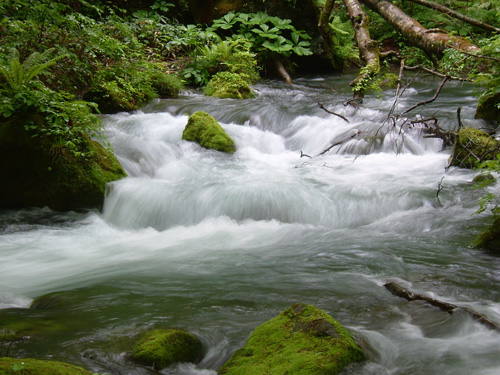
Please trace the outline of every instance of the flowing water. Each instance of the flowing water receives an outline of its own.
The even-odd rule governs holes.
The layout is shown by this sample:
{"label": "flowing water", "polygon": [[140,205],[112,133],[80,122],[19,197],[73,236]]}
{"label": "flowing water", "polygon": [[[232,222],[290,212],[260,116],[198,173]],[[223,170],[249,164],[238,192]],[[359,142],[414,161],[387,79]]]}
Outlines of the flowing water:
{"label": "flowing water", "polygon": [[[135,335],[154,327],[179,327],[197,334],[204,344],[204,358],[196,365],[179,365],[162,370],[163,374],[193,374],[212,375],[235,350],[243,345],[254,328],[298,301],[321,307],[350,329],[368,354],[368,361],[348,367],[344,374],[500,375],[500,335],[461,313],[450,315],[426,304],[394,297],[382,284],[393,280],[414,291],[474,309],[500,324],[500,259],[469,246],[488,218],[475,214],[482,191],[472,189],[473,171],[447,167],[449,153],[438,140],[424,137],[421,127],[385,120],[394,102],[393,90],[366,99],[363,107],[356,109],[342,104],[349,95],[348,77],[329,76],[298,79],[294,87],[271,81],[256,85],[258,98],[244,101],[209,98],[191,92],[178,99],[154,101],[137,113],[107,116],[103,118],[111,144],[130,177],[110,185],[102,212],[57,213],[42,209],[3,212],[0,217],[0,326],[24,329],[27,337],[8,348],[0,346],[0,355],[58,359],[79,364],[93,371],[111,374],[148,374],[152,371],[132,364],[126,354]],[[180,139],[189,113],[204,110],[216,118],[238,145],[234,156],[208,150]],[[455,128],[457,106],[462,106],[462,121],[477,128],[485,124],[472,120],[476,101],[470,87],[450,82],[436,101],[412,112],[439,118],[442,128]],[[432,96],[439,82],[424,79],[406,91],[395,107],[395,113]],[[59,299],[43,308],[26,309],[34,297],[57,291]],[[318,108],[318,103],[348,118],[349,123]]]}

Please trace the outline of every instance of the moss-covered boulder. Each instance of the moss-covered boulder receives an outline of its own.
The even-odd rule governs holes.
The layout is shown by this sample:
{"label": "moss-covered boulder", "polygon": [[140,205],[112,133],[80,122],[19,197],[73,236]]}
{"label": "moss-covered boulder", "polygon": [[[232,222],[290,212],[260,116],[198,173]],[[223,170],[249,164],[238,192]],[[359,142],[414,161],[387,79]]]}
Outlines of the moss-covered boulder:
{"label": "moss-covered boulder", "polygon": [[205,95],[221,98],[243,99],[252,98],[255,96],[244,75],[230,72],[220,72],[215,74],[208,83],[204,90]]}
{"label": "moss-covered boulder", "polygon": [[476,247],[482,248],[490,251],[496,254],[500,254],[500,217],[496,217],[493,222],[478,238],[475,243]]}
{"label": "moss-covered boulder", "polygon": [[29,121],[42,129],[45,121],[42,117],[38,115],[22,119],[12,118],[4,122],[0,122],[0,173],[1,177],[0,192],[0,208],[42,207],[47,206],[54,210],[61,211],[101,207],[104,198],[106,183],[124,177],[126,174],[113,154],[97,142],[85,136],[81,136],[78,147],[80,154],[73,152],[66,144],[56,137],[39,134],[35,137],[33,132],[25,130],[25,126]]}
{"label": "moss-covered boulder", "polygon": [[202,147],[228,153],[234,153],[236,149],[234,142],[215,119],[206,113],[201,111],[197,111],[189,117],[188,122],[183,132],[182,139],[198,143]]}
{"label": "moss-covered boulder", "polygon": [[153,72],[151,75],[152,86],[158,95],[163,98],[166,97],[177,97],[181,91],[184,87],[179,77],[175,75],[158,72]]}
{"label": "moss-covered boulder", "polygon": [[365,359],[363,351],[359,348],[347,330],[325,312],[311,305],[297,304],[282,312],[281,314],[260,326],[252,333],[244,348],[237,351],[222,367],[219,371],[219,375],[317,375],[336,374],[349,363]]}
{"label": "moss-covered boulder", "polygon": [[482,130],[467,127],[459,130],[457,140],[451,156],[451,165],[464,168],[477,168],[483,161],[495,159],[500,149],[500,142]]}
{"label": "moss-covered boulder", "polygon": [[8,357],[0,358],[0,374],[5,375],[91,375],[90,372],[80,367],[62,362],[32,359],[27,358],[25,359],[17,359]]}
{"label": "moss-covered boulder", "polygon": [[482,119],[495,122],[500,124],[500,108],[497,106],[500,105],[500,93],[495,94],[485,94],[480,97],[478,101],[478,104],[476,109],[475,118]]}
{"label": "moss-covered boulder", "polygon": [[151,331],[143,334],[135,345],[131,354],[131,359],[136,362],[146,366],[150,366],[157,370],[159,370],[173,363],[188,362],[195,362],[200,358],[202,346],[200,340],[192,334],[182,330],[174,329],[160,330]]}

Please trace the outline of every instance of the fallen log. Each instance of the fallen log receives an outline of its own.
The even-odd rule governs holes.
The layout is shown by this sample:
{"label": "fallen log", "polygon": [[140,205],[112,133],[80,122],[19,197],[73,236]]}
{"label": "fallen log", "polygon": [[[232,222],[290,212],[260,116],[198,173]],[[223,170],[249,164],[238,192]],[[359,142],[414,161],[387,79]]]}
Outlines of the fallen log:
{"label": "fallen log", "polygon": [[451,314],[458,310],[464,311],[470,315],[476,320],[489,328],[500,332],[500,325],[490,319],[486,316],[475,311],[467,307],[463,307],[433,298],[420,294],[415,293],[394,282],[390,282],[383,285],[393,294],[409,301],[422,300]]}

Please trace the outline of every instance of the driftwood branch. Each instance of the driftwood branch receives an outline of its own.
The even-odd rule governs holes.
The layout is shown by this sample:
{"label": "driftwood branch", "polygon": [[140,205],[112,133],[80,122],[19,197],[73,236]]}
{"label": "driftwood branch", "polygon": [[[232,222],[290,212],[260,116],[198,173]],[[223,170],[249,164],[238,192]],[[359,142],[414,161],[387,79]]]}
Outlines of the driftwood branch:
{"label": "driftwood branch", "polygon": [[470,24],[484,29],[490,31],[496,32],[500,32],[500,29],[494,26],[488,24],[476,19],[467,16],[459,12],[453,10],[447,7],[437,3],[425,0],[410,0],[413,2],[424,6],[441,12],[449,16],[460,20]]}
{"label": "driftwood branch", "polygon": [[446,76],[441,82],[438,88],[435,93],[435,94],[432,98],[425,101],[420,102],[403,112],[402,114],[405,114],[422,105],[424,105],[433,102],[438,96],[446,82],[450,81],[450,77]]}
{"label": "driftwood branch", "polygon": [[328,113],[339,117],[345,121],[349,123],[349,120],[345,117],[337,113],[331,111],[325,108],[323,104],[322,103],[318,103],[319,107]]}
{"label": "driftwood branch", "polygon": [[394,282],[385,283],[384,287],[389,290],[393,294],[409,301],[422,300],[445,311],[452,315],[457,310],[461,310],[468,313],[470,315],[476,320],[489,328],[500,332],[500,325],[492,321],[486,316],[466,307],[463,307],[446,302],[420,294],[415,293]]}

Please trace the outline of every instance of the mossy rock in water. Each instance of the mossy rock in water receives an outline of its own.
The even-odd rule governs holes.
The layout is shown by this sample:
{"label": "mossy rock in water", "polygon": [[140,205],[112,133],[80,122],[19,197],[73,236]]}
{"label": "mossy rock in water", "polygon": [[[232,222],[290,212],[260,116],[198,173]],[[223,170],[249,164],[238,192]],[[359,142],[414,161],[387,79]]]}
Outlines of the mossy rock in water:
{"label": "mossy rock in water", "polygon": [[0,358],[0,374],[5,375],[91,375],[91,372],[77,366],[61,362],[44,360],[30,359],[29,358],[23,359],[17,359],[8,357]]}
{"label": "mossy rock in water", "polygon": [[476,109],[475,118],[482,119],[495,122],[500,124],[500,108],[497,106],[500,105],[500,93],[496,93],[498,94],[483,95],[479,98],[477,107]]}
{"label": "mossy rock in water", "polygon": [[85,156],[79,156],[71,151],[66,145],[53,137],[47,136],[42,133],[33,138],[33,133],[24,129],[28,121],[40,128],[45,127],[45,119],[37,114],[21,119],[10,119],[4,122],[0,122],[0,171],[1,175],[0,194],[0,208],[47,207],[57,211],[76,210],[86,208],[96,208],[102,205],[105,193],[106,184],[111,181],[119,179],[127,175],[114,155],[97,142],[83,135],[79,138],[79,150],[85,151]]}
{"label": "mossy rock in water", "polygon": [[347,330],[325,312],[311,305],[297,304],[282,312],[281,314],[260,326],[251,334],[244,348],[237,351],[219,370],[218,375],[313,375],[336,374],[349,363],[365,359],[364,353],[355,342]]}
{"label": "mossy rock in water", "polygon": [[482,161],[495,159],[500,150],[500,142],[482,130],[467,127],[459,130],[458,135],[458,139],[451,155],[451,165],[464,168],[478,168]]}
{"label": "mossy rock in water", "polygon": [[255,96],[247,81],[244,76],[241,74],[229,72],[220,72],[215,74],[208,83],[204,90],[205,95],[221,98],[243,99],[252,98]]}
{"label": "mossy rock in water", "polygon": [[192,334],[182,330],[174,329],[160,330],[149,331],[143,335],[135,345],[131,354],[131,359],[136,362],[159,370],[173,363],[188,362],[196,362],[200,357],[202,346],[200,340]]}
{"label": "mossy rock in water", "polygon": [[493,222],[478,238],[475,243],[476,247],[485,249],[500,255],[500,217],[496,217]]}
{"label": "mossy rock in water", "polygon": [[231,137],[228,136],[224,130],[213,117],[202,111],[197,111],[189,117],[188,122],[183,132],[182,139],[198,143],[202,147],[228,153],[234,153],[236,149],[235,144]]}
{"label": "mossy rock in water", "polygon": [[160,72],[153,72],[151,75],[152,86],[160,97],[177,97],[182,89],[184,88],[180,78],[174,75]]}

